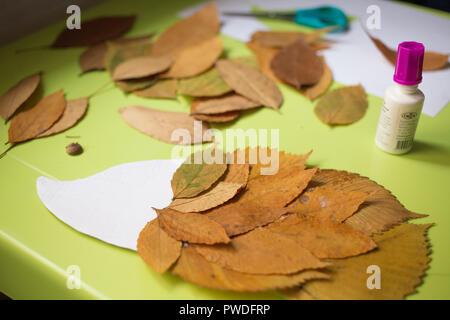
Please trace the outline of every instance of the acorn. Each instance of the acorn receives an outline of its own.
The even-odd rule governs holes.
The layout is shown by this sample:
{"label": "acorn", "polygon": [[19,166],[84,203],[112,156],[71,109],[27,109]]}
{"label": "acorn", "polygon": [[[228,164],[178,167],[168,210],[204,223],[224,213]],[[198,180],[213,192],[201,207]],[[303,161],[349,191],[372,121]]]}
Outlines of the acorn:
{"label": "acorn", "polygon": [[83,151],[83,149],[81,145],[77,143],[72,143],[66,146],[66,150],[67,154],[68,154],[73,156],[81,154]]}

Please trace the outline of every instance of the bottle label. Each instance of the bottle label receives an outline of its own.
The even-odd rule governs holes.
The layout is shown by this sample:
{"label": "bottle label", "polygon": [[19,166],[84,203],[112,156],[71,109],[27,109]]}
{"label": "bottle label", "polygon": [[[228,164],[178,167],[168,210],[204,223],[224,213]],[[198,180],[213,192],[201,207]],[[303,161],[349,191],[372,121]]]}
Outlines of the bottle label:
{"label": "bottle label", "polygon": [[380,116],[376,139],[387,152],[399,152],[410,149],[412,146],[415,133],[420,115],[420,111],[417,111],[418,107],[414,105],[409,108],[391,108],[384,100]]}

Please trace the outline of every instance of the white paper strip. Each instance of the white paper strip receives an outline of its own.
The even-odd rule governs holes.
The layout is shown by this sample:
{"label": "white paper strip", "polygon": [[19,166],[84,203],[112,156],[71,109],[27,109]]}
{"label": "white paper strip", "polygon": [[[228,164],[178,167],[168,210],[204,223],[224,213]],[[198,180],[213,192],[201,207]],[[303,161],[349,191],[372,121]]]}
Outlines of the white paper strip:
{"label": "white paper strip", "polygon": [[173,195],[170,182],[174,173],[184,160],[152,160],[129,163],[116,166],[86,178],[70,181],[59,181],[43,177],[37,178],[37,193],[44,205],[59,219],[78,231],[120,247],[136,250],[137,240],[139,233],[147,222],[155,218],[156,214],[152,208],[163,208],[170,204]]}

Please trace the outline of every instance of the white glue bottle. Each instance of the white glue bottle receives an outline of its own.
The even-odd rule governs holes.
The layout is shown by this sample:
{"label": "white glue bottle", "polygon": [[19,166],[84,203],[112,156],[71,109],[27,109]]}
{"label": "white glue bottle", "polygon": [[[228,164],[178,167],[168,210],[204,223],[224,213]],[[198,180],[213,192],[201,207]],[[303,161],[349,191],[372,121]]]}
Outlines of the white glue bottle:
{"label": "white glue bottle", "polygon": [[415,133],[421,113],[424,101],[424,94],[417,88],[422,79],[422,70],[424,55],[424,48],[423,44],[416,42],[401,42],[398,47],[394,78],[395,85],[390,87],[386,91],[385,96],[380,115],[375,141],[376,145],[381,149],[392,154],[404,154],[411,150],[413,143]]}

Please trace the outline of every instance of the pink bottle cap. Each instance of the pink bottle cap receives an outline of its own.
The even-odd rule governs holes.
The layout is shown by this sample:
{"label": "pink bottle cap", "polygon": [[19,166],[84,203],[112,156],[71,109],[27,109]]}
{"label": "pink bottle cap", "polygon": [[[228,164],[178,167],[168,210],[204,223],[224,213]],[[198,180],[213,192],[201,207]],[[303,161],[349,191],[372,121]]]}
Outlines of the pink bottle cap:
{"label": "pink bottle cap", "polygon": [[398,45],[395,70],[394,77],[394,81],[400,84],[405,85],[414,85],[419,84],[422,80],[422,69],[423,65],[424,53],[425,49],[422,43],[414,42],[403,42]]}

